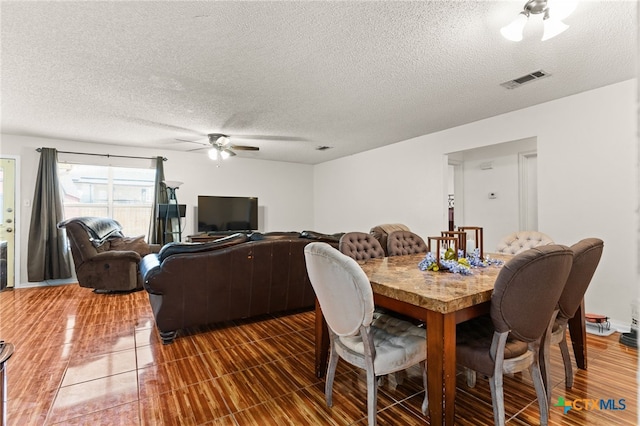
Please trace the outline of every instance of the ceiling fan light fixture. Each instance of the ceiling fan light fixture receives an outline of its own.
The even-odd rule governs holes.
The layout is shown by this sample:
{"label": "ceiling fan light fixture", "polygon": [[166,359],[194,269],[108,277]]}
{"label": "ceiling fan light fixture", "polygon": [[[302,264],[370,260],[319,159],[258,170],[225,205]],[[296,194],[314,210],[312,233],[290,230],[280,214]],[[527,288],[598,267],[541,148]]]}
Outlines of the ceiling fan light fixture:
{"label": "ceiling fan light fixture", "polygon": [[526,24],[528,20],[528,15],[523,11],[518,14],[518,15],[509,25],[502,27],[500,31],[504,38],[511,41],[521,41],[523,38],[523,31]]}
{"label": "ceiling fan light fixture", "polygon": [[221,149],[219,152],[219,154],[222,160],[224,160],[228,159],[231,155],[228,150]]}
{"label": "ceiling fan light fixture", "polygon": [[216,142],[220,145],[223,146],[227,146],[230,142],[230,141],[229,137],[225,135],[221,135],[217,140]]}
{"label": "ceiling fan light fixture", "polygon": [[215,148],[211,148],[208,152],[208,155],[211,160],[217,160],[219,151]]}
{"label": "ceiling fan light fixture", "polygon": [[560,20],[551,18],[546,14],[543,22],[544,28],[543,36],[541,40],[545,41],[554,37],[560,34],[570,27],[566,24]]}
{"label": "ceiling fan light fixture", "polygon": [[544,33],[541,41],[547,40],[565,31],[570,27],[561,21],[576,9],[577,4],[577,0],[555,0],[553,4],[553,17],[550,16],[550,7],[547,0],[528,0],[525,5],[524,8],[512,22],[506,26],[502,27],[500,31],[503,37],[511,41],[522,41],[524,28],[531,14],[544,14],[543,22],[544,26]]}

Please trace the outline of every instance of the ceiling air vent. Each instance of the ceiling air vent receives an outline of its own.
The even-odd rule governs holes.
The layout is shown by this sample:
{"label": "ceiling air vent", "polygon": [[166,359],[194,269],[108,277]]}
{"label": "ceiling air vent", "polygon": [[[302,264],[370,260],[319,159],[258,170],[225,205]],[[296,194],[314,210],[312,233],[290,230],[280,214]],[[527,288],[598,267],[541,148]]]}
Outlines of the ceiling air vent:
{"label": "ceiling air vent", "polygon": [[519,87],[524,84],[541,79],[552,75],[542,70],[538,70],[531,73],[509,81],[499,84],[508,89],[513,89]]}

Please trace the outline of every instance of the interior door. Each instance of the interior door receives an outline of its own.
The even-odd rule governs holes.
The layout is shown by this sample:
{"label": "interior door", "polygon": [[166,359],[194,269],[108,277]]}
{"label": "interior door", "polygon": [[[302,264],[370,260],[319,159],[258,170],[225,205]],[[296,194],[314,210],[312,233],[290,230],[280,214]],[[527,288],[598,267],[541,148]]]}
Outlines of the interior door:
{"label": "interior door", "polygon": [[14,260],[15,256],[15,159],[8,159],[2,158],[0,161],[0,290],[10,287],[14,287],[15,279],[15,264]]}
{"label": "interior door", "polygon": [[520,224],[520,231],[530,230],[534,231],[538,230],[537,181],[537,151],[529,152],[519,153],[519,171],[520,175],[519,188],[520,201],[519,199]]}

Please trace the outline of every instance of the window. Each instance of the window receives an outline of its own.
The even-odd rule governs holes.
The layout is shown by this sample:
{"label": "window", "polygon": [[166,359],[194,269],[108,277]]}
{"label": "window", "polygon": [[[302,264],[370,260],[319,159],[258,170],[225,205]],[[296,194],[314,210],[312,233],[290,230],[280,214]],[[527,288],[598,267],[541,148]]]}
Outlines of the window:
{"label": "window", "polygon": [[154,193],[155,169],[140,169],[136,168],[59,163],[58,171],[63,197],[64,213],[65,219],[83,216],[94,216],[111,217],[122,225],[124,234],[130,236],[147,235],[149,229]]}

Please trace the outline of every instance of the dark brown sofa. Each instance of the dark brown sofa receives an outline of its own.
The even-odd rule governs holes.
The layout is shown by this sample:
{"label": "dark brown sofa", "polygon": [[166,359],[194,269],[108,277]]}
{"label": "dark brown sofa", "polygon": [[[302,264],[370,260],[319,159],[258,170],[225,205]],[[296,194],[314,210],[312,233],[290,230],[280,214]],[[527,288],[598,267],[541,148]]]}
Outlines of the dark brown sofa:
{"label": "dark brown sofa", "polygon": [[145,242],[144,236],[132,237],[123,236],[121,224],[111,218],[97,217],[77,217],[59,223],[57,227],[66,229],[66,233],[69,240],[76,274],[80,287],[93,288],[96,293],[122,292],[142,289],[142,277],[139,271],[139,263],[142,257],[150,253],[159,251],[160,245],[150,245]]}
{"label": "dark brown sofa", "polygon": [[212,242],[200,243],[170,243],[163,247],[159,253],[145,256],[141,263],[141,269],[158,330],[164,344],[171,343],[179,330],[197,326],[252,317],[259,315],[314,307],[315,296],[307,275],[304,257],[304,246],[314,240],[326,241],[337,247],[340,236],[332,236],[306,231],[302,233],[289,233],[251,234],[237,233]]}

